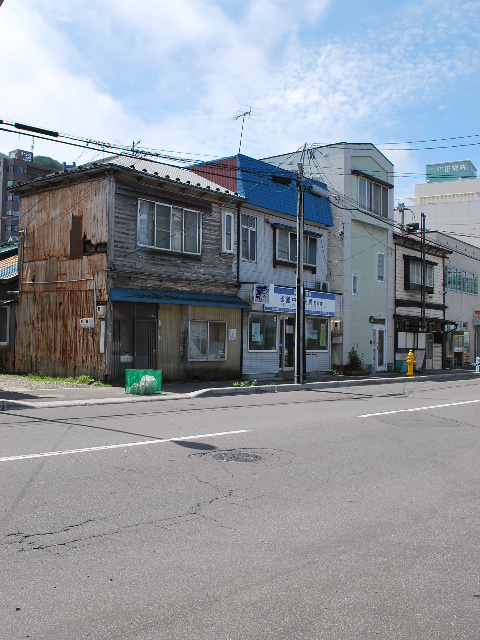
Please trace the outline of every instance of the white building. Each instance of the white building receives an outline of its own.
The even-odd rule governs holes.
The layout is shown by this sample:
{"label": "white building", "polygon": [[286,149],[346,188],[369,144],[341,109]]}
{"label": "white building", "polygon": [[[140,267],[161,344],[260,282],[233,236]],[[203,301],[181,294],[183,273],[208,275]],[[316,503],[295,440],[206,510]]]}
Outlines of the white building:
{"label": "white building", "polygon": [[466,365],[480,355],[479,332],[480,328],[480,304],[478,288],[478,276],[480,272],[480,179],[476,177],[478,171],[471,161],[463,160],[426,165],[426,182],[415,186],[415,196],[409,199],[404,213],[397,211],[397,222],[406,224],[420,221],[422,211],[426,217],[427,238],[452,251],[445,268],[445,292],[446,318],[452,321],[451,331],[446,333],[445,354],[445,364],[459,366]]}
{"label": "white building", "polygon": [[372,371],[384,371],[394,366],[394,261],[393,238],[393,164],[371,143],[342,143],[313,147],[304,154],[298,152],[269,158],[265,161],[295,172],[302,157],[305,175],[324,182],[332,194],[331,200],[334,226],[329,232],[328,279],[332,291],[343,300],[342,323],[334,323],[332,330],[332,368],[348,364],[350,348],[355,348]]}
{"label": "white building", "polygon": [[446,315],[451,324],[447,328],[451,330],[446,334],[445,353],[445,361],[447,366],[464,366],[474,362],[476,357],[480,356],[480,302],[479,285],[480,263],[480,248],[448,235],[436,232],[428,234],[429,240],[435,242],[439,246],[448,248],[451,252],[446,261],[444,278]]}
{"label": "white building", "polygon": [[[460,238],[473,245],[480,247],[480,180],[476,176],[477,169],[469,160],[426,165],[427,182],[415,185],[415,196],[409,199],[410,203],[405,204],[410,208],[405,211],[405,222],[420,221],[420,212],[426,213],[426,225],[427,229],[438,231]],[[401,223],[402,219],[399,213],[397,221]]]}

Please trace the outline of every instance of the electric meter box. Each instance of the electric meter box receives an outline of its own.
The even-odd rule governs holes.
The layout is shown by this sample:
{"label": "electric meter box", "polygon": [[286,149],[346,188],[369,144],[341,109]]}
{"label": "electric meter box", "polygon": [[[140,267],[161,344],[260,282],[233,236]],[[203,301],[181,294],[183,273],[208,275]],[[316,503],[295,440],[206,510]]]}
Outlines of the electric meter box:
{"label": "electric meter box", "polygon": [[80,321],[80,326],[84,328],[93,328],[95,327],[94,318],[81,318]]}

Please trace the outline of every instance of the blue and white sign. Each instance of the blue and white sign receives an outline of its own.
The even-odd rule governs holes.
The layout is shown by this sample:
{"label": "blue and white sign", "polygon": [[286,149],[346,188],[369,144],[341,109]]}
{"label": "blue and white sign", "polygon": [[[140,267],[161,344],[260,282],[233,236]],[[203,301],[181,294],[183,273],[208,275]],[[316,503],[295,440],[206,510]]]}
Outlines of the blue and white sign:
{"label": "blue and white sign", "polygon": [[[255,285],[254,296],[255,302],[263,302],[265,311],[285,313],[295,313],[296,307],[296,292],[294,288],[277,286],[278,285],[270,284],[267,291],[267,285]],[[333,294],[314,291],[305,291],[305,314],[319,316],[335,316],[335,295]]]}

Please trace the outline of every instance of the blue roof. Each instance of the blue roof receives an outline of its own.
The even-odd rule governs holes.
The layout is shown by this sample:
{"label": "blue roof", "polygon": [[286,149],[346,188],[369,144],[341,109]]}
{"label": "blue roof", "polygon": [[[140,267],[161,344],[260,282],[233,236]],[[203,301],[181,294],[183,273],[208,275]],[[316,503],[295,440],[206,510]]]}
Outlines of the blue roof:
{"label": "blue roof", "polygon": [[113,302],[127,302],[188,305],[234,308],[249,308],[248,303],[236,296],[213,295],[181,292],[170,292],[124,288],[112,288],[110,291],[110,300]]}
{"label": "blue roof", "polygon": [[[296,173],[276,167],[271,164],[240,154],[237,157],[237,190],[238,194],[245,197],[248,203],[266,209],[288,215],[296,219],[297,215],[297,205],[298,199],[296,187]],[[329,226],[333,226],[333,222],[330,204],[328,200],[312,195],[306,190],[304,200],[304,220]],[[278,184],[273,182],[273,176],[278,176],[293,179],[289,185]],[[305,186],[316,185],[327,190],[326,184],[305,177]]]}

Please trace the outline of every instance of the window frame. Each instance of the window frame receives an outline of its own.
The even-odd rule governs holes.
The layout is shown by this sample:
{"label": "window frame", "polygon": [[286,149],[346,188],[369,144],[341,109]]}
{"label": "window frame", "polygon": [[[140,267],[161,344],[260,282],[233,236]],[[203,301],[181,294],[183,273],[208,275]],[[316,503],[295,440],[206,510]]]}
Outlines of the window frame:
{"label": "window frame", "polygon": [[[235,224],[235,216],[233,212],[229,211],[223,211],[222,218],[222,253],[234,253]],[[227,220],[230,220],[230,247],[228,247],[227,238]]]}
{"label": "window frame", "polygon": [[[246,213],[241,213],[241,256],[242,260],[254,263],[257,263],[257,217]],[[244,235],[246,241],[244,243]],[[250,223],[253,221],[252,226]]]}
{"label": "window frame", "polygon": [[[227,353],[227,331],[228,329],[226,321],[210,320],[189,320],[188,339],[188,361],[191,362],[216,362],[215,363],[227,361],[228,354]],[[202,325],[206,325],[207,330],[206,347],[206,356],[197,358],[191,356],[190,352],[191,332],[193,324]],[[210,337],[211,331],[211,325],[223,325],[224,329],[224,346],[223,357],[214,358],[210,355],[211,345],[211,341]]]}
{"label": "window frame", "polygon": [[[408,291],[422,291],[422,261],[423,260],[405,256],[404,269],[404,289]],[[429,294],[433,294],[435,285],[434,266],[436,265],[426,262],[425,283],[425,292]],[[412,271],[414,276],[412,279]]]}
{"label": "window frame", "polygon": [[354,273],[352,273],[352,295],[357,296],[358,296],[359,290],[358,284],[359,282],[358,274]]}
{"label": "window frame", "polygon": [[[369,211],[381,217],[385,218],[389,217],[388,205],[389,199],[388,195],[389,189],[385,186],[374,180],[371,180],[363,176],[358,176],[358,201],[360,206]],[[378,206],[375,206],[375,202],[377,202]]]}
{"label": "window frame", "polygon": [[[306,352],[312,353],[315,352],[329,352],[329,322],[327,318],[316,316],[309,316],[305,318],[305,338]],[[307,323],[312,322],[313,324],[318,323],[324,326],[324,332],[319,329],[318,333],[325,333],[325,347],[316,348],[312,348],[308,346],[308,342]]]}
{"label": "window frame", "polygon": [[[274,230],[276,234],[275,251],[275,261],[279,264],[289,264],[296,265],[297,259],[296,253],[297,247],[297,233],[288,229],[278,227]],[[316,268],[317,266],[317,256],[318,246],[317,242],[318,238],[304,231],[303,256],[303,263],[305,267]],[[286,245],[288,253],[288,257],[279,256],[280,238],[280,233],[288,234]],[[315,257],[315,263],[308,262],[311,251],[310,245],[313,241],[315,244],[315,249],[314,253]],[[295,249],[295,254],[293,259],[291,255],[293,246]]]}
{"label": "window frame", "polygon": [[[376,279],[377,283],[381,283],[384,284],[386,279],[385,258],[385,253],[381,252],[377,252],[376,257],[377,257],[376,262]],[[382,272],[381,277],[379,277],[380,257],[381,256],[382,258]]]}
{"label": "window frame", "polygon": [[[202,251],[202,213],[198,210],[191,209],[144,198],[139,198],[137,210],[137,245],[140,247],[170,253],[189,255],[201,255]],[[141,203],[147,203],[153,206],[153,245],[141,241],[140,235],[141,231],[140,218]],[[169,223],[169,229],[164,232],[168,233],[169,247],[162,247],[157,245],[157,233],[159,226],[157,219],[157,211],[160,206],[170,210]],[[196,237],[197,251],[193,252],[185,249],[186,238],[193,237],[193,234],[189,235],[185,232],[189,229],[185,226],[186,214],[194,213],[197,219],[196,223],[197,229]],[[172,236],[173,238],[172,228],[174,225],[174,217],[180,212],[181,218],[181,248],[172,248]],[[145,232],[148,235],[148,226]]]}
{"label": "window frame", "polygon": [[[249,353],[273,353],[278,352],[278,328],[279,324],[277,321],[277,315],[269,313],[254,312],[249,314],[247,325],[248,336],[247,337],[247,347]],[[271,320],[274,327],[274,334],[275,343],[273,348],[267,349],[255,349],[251,347],[252,340],[251,339],[252,334],[251,329],[252,320],[257,318],[261,318],[266,321]]]}
{"label": "window frame", "polygon": [[5,335],[1,334],[2,324],[0,320],[0,347],[8,347],[10,343],[10,330],[9,332],[10,326],[10,307],[7,305],[0,305],[0,314],[3,314],[5,311],[5,322],[4,326],[5,330]]}

